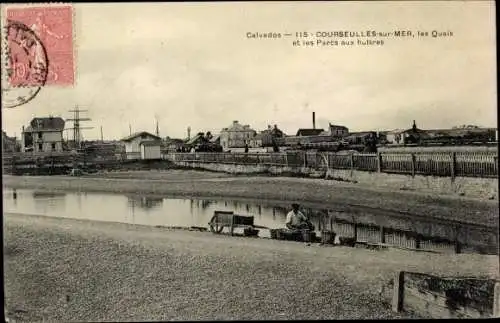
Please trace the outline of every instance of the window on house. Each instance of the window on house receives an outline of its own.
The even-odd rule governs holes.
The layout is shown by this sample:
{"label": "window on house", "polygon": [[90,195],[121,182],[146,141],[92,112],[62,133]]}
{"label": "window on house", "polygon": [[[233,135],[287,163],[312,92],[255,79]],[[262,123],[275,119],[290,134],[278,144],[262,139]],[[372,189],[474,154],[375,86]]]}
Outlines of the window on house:
{"label": "window on house", "polygon": [[56,148],[56,144],[54,143],[51,144],[51,149],[54,151]]}
{"label": "window on house", "polygon": [[41,151],[43,150],[43,146],[42,143],[39,143],[38,146],[38,150]]}
{"label": "window on house", "polygon": [[42,132],[38,132],[38,138],[41,139],[42,139]]}

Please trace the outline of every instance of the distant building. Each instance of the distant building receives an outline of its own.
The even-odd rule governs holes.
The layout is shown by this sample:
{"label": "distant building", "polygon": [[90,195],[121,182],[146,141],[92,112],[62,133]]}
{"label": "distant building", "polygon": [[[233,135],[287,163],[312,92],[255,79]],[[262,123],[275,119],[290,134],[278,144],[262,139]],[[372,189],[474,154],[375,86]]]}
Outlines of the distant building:
{"label": "distant building", "polygon": [[249,144],[249,148],[258,148],[263,147],[263,134],[261,133],[256,134],[250,140]]}
{"label": "distant building", "polygon": [[213,144],[220,145],[220,135],[217,135],[213,137],[208,141]]}
{"label": "distant building", "polygon": [[403,135],[404,129],[394,129],[396,130],[388,131],[386,133],[386,140],[387,144],[402,144],[403,142]]}
{"label": "distant building", "polygon": [[61,117],[43,117],[41,118],[37,117],[31,120],[29,127],[23,128],[21,144],[21,150],[25,152],[29,151],[38,152],[58,152],[63,151],[63,134],[65,122]]}
{"label": "distant building", "polygon": [[428,135],[426,131],[418,128],[416,125],[415,119],[413,122],[412,128],[403,131],[402,134],[402,138],[403,144],[420,144],[422,140],[428,137]]}
{"label": "distant building", "polygon": [[18,143],[15,137],[9,137],[4,130],[3,132],[2,130],[2,151],[5,152],[16,152],[20,150],[20,145],[18,145]]}
{"label": "distant building", "polygon": [[261,136],[262,146],[265,147],[272,147],[275,145],[280,146],[284,141],[285,133],[281,130],[280,130],[276,124],[273,128],[271,125],[268,125],[268,129],[260,132]]}
{"label": "distant building", "polygon": [[349,130],[347,127],[340,125],[334,125],[330,123],[329,126],[328,133],[330,136],[339,137],[344,137],[348,135],[349,134]]}
{"label": "distant building", "polygon": [[[141,148],[141,145],[142,142],[156,141],[160,142],[161,138],[155,135],[148,132],[143,131],[141,132],[137,132],[126,137],[120,140],[125,143],[125,152],[128,159],[138,159],[142,157],[142,152],[144,148]],[[150,143],[147,144],[142,146],[145,147]],[[160,144],[161,147],[161,143]]]}
{"label": "distant building", "polygon": [[302,128],[297,130],[296,136],[317,136],[324,132],[324,129],[314,129],[306,128]]}
{"label": "distant building", "polygon": [[140,154],[141,159],[146,160],[157,159],[161,159],[161,144],[162,144],[160,140],[147,140],[145,141],[141,141],[139,144],[140,151],[141,155]]}
{"label": "distant building", "polygon": [[185,140],[181,139],[167,137],[164,141],[164,145],[166,152],[170,153],[179,152],[183,152],[185,149]]}
{"label": "distant building", "polygon": [[206,137],[204,133],[203,132],[199,132],[194,136],[187,140],[185,144],[189,151],[195,151],[197,147],[198,147],[205,143],[206,141]]}
{"label": "distant building", "polygon": [[224,150],[230,150],[233,148],[243,148],[247,145],[249,146],[251,140],[257,132],[248,125],[241,125],[238,121],[234,121],[231,126],[222,129],[220,133],[220,144]]}

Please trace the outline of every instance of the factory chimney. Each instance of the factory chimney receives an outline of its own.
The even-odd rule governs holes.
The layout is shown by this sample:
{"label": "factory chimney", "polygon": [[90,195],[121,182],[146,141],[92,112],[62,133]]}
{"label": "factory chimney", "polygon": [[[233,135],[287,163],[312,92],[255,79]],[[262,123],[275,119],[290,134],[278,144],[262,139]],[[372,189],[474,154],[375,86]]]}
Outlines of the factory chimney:
{"label": "factory chimney", "polygon": [[312,117],[313,129],[317,129],[315,127],[315,112],[312,112]]}

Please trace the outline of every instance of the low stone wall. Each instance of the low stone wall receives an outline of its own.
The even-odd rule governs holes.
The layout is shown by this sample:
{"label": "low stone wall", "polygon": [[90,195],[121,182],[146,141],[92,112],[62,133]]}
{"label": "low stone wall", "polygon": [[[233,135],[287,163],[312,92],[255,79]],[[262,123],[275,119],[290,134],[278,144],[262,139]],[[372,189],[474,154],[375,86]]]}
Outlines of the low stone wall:
{"label": "low stone wall", "polygon": [[498,199],[498,178],[456,177],[453,181],[451,177],[443,177],[416,175],[414,177],[410,175],[371,172],[343,170],[330,170],[330,175],[335,179],[339,179],[373,187],[380,187],[391,188],[400,190],[417,191],[450,195],[463,196],[486,199]]}
{"label": "low stone wall", "polygon": [[276,165],[265,165],[261,164],[249,165],[226,163],[177,162],[176,165],[184,167],[236,174],[268,174],[282,176],[293,176],[323,178],[356,183],[363,186],[372,187],[411,191],[416,191],[447,195],[464,196],[483,199],[498,199],[498,178],[489,178],[457,177],[453,180],[449,177],[442,177],[415,175],[416,176],[407,175],[383,173],[341,169],[330,169],[327,171],[321,171],[308,167],[288,167]]}

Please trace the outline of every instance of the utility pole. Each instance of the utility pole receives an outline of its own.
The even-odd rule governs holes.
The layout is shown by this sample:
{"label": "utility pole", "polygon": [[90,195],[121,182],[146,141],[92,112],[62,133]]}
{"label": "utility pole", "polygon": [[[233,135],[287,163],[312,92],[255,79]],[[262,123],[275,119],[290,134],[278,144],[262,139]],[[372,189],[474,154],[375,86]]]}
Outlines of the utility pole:
{"label": "utility pole", "polygon": [[159,130],[158,119],[156,119],[156,136],[160,137],[159,136]]}
{"label": "utility pole", "polygon": [[104,127],[100,126],[100,132],[101,138],[101,142],[103,142],[103,128]]}
{"label": "utility pole", "polygon": [[82,110],[77,106],[76,105],[74,110],[69,110],[69,112],[73,112],[74,116],[72,119],[67,119],[67,121],[72,121],[73,123],[73,128],[69,128],[66,130],[73,130],[73,132],[74,148],[77,149],[81,148],[81,141],[82,137],[81,134],[81,130],[86,129],[93,129],[93,127],[81,127],[81,122],[84,121],[89,121],[92,119],[88,118],[84,118],[80,117],[80,113],[82,112],[86,112],[89,110]]}
{"label": "utility pole", "polygon": [[132,133],[131,124],[129,124],[129,135],[133,134]]}

